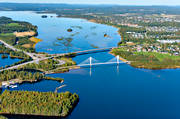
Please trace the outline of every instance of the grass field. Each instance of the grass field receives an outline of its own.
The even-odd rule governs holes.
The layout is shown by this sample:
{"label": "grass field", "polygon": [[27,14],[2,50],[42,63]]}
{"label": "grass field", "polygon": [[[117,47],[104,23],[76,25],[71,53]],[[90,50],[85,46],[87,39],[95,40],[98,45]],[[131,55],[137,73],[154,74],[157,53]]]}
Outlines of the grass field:
{"label": "grass field", "polygon": [[0,33],[0,36],[4,37],[3,36],[5,37],[10,36],[14,36],[14,34],[12,33]]}
{"label": "grass field", "polygon": [[159,69],[174,68],[180,68],[180,56],[176,56],[169,54],[165,54],[154,52],[137,52],[127,51],[127,49],[123,48],[116,48],[118,49],[113,49],[111,52],[112,54],[121,56],[123,58],[129,61],[131,61],[131,66],[139,68],[155,69]]}
{"label": "grass field", "polygon": [[10,23],[5,25],[12,27],[20,26],[20,24],[18,23]]}

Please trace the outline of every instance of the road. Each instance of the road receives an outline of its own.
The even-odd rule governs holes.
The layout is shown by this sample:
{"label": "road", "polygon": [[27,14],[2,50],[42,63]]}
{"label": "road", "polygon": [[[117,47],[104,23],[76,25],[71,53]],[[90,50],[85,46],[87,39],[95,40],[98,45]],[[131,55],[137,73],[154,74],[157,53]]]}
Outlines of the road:
{"label": "road", "polygon": [[65,55],[74,54],[78,55],[85,54],[93,53],[106,51],[110,50],[114,48],[118,48],[116,47],[110,47],[106,48],[101,48],[95,49],[85,50],[72,52],[66,53],[57,54],[53,54],[51,55],[56,57]]}
{"label": "road", "polygon": [[[38,63],[40,61],[52,58],[53,57],[45,57],[37,58],[40,57],[38,54],[33,53],[29,53],[16,48],[12,46],[1,40],[0,41],[0,42],[6,46],[8,48],[13,50],[14,51],[20,51],[31,57],[33,60],[34,61],[31,61],[20,64],[10,67],[0,70],[0,72],[3,71],[12,69],[16,69],[21,66],[22,66],[32,63]],[[62,63],[61,61],[60,64]]]}
{"label": "road", "polygon": [[[60,56],[68,55],[69,53],[53,54],[49,57],[41,56],[40,54],[34,53],[29,53],[16,48],[15,47],[8,44],[2,40],[0,40],[1,44],[2,43],[8,48],[12,49],[14,51],[20,51],[31,57],[33,60],[34,61],[31,61],[20,64],[10,67],[0,70],[0,72],[3,71],[13,69],[17,69],[18,67],[26,65],[32,63],[38,63],[40,61],[48,59],[53,58]],[[97,52],[105,50],[109,50],[115,47],[109,47],[111,48],[106,48],[94,49],[81,51],[73,52],[71,53],[78,53],[76,54],[80,53],[84,53]],[[62,65],[66,63],[66,62],[62,60],[58,60],[59,62],[60,63],[57,65]]]}
{"label": "road", "polygon": [[17,51],[22,52],[29,56],[33,59],[37,59],[39,58],[35,57],[33,53],[29,53],[16,48],[15,47],[8,44],[2,40],[0,40],[0,42],[4,44],[7,48],[14,50],[12,51]]}
{"label": "road", "polygon": [[20,64],[10,67],[0,70],[0,72],[7,70],[16,69],[17,69],[22,66],[33,63],[38,63],[40,61],[45,60],[50,58],[48,57],[46,58],[37,59],[32,61],[31,61]]}

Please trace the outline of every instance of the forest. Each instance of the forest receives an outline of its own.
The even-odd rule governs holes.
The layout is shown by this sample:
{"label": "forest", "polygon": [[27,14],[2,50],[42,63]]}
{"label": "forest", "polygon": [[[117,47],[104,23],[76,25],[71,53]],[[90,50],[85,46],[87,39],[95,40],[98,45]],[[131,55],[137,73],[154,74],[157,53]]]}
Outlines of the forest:
{"label": "forest", "polygon": [[31,81],[31,82],[39,80],[44,78],[45,77],[42,73],[38,72],[30,72],[23,70],[5,70],[7,71],[0,72],[0,77],[1,81],[8,81],[14,79],[19,79],[21,81]]}
{"label": "forest", "polygon": [[69,92],[60,93],[46,92],[40,92],[22,91],[11,91],[5,90],[0,97],[1,102],[0,107],[0,114],[13,114],[32,115],[53,116],[56,116],[65,117],[70,114],[78,102],[79,100],[79,98],[77,94],[73,94]]}
{"label": "forest", "polygon": [[27,22],[25,22],[15,21],[10,18],[4,17],[0,17],[0,33],[9,33],[18,32],[31,31],[35,31],[37,30],[37,26],[33,26],[33,25]]}
{"label": "forest", "polygon": [[29,82],[34,82],[42,80],[55,80],[60,82],[64,80],[65,79],[59,78],[57,78],[49,77],[45,75],[43,75],[45,74],[37,70],[27,69],[18,69],[16,70],[7,70],[0,72],[0,77],[1,81],[0,82],[5,81],[10,81],[16,79],[20,82],[18,83]]}

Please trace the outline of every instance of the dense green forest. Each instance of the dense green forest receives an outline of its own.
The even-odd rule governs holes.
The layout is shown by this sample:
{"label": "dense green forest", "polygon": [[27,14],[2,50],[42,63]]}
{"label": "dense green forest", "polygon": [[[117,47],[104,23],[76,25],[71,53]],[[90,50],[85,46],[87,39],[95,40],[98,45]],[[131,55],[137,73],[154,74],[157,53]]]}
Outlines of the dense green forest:
{"label": "dense green forest", "polygon": [[0,113],[3,114],[23,114],[34,115],[53,116],[59,116],[63,117],[67,116],[71,112],[78,102],[79,100],[79,98],[77,94],[73,94],[69,92],[61,93],[43,92],[39,92],[21,91],[9,91],[5,90],[0,97],[1,102],[0,107]]}
{"label": "dense green forest", "polygon": [[38,72],[31,72],[20,70],[5,70],[7,71],[0,72],[0,77],[1,81],[8,81],[14,79],[18,79],[24,81],[32,81],[32,82],[37,80],[45,78],[44,77],[44,75],[42,73]]}
{"label": "dense green forest", "polygon": [[9,33],[18,32],[31,31],[35,31],[37,30],[37,26],[33,26],[33,25],[27,22],[23,22],[15,21],[10,18],[4,17],[0,17],[0,33]]}
{"label": "dense green forest", "polygon": [[46,76],[42,73],[37,70],[28,69],[24,70],[26,69],[19,69],[17,70],[7,70],[0,72],[0,77],[1,81],[0,82],[5,81],[9,81],[14,79],[18,79],[20,83],[21,82],[27,81],[29,82],[33,82],[38,81],[43,79],[52,80],[60,81],[60,82],[64,80],[62,78],[58,78],[48,77]]}

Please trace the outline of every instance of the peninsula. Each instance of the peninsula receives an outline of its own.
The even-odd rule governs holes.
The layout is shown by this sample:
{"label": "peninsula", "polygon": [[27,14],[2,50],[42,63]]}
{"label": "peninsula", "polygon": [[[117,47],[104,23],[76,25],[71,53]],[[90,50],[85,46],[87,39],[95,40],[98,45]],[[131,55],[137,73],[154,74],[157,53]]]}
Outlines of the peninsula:
{"label": "peninsula", "polygon": [[42,92],[21,91],[6,91],[8,90],[4,91],[0,97],[1,101],[0,108],[0,114],[5,115],[7,114],[24,115],[51,116],[62,117],[66,117],[72,110],[77,104],[79,100],[79,98],[77,94],[73,94],[69,92],[62,93]]}

